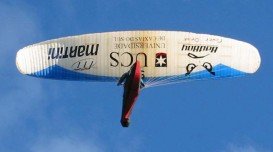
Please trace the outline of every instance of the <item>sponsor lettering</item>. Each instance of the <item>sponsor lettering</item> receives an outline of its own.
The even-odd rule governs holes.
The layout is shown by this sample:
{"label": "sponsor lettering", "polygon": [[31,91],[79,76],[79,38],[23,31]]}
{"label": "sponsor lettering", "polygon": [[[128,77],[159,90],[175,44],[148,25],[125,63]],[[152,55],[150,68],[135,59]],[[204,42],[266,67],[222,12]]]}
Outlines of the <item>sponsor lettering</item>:
{"label": "sponsor lettering", "polygon": [[167,44],[163,43],[149,43],[137,42],[133,42],[131,43],[119,43],[115,44],[115,48],[113,49],[125,49],[130,48],[128,49],[133,49],[142,48],[140,49],[149,48],[163,48],[167,47],[165,45]]}
{"label": "sponsor lettering", "polygon": [[216,53],[218,49],[218,46],[214,46],[202,45],[195,45],[187,44],[189,45],[183,44],[182,48],[181,49],[182,51],[197,52],[205,52]]}
{"label": "sponsor lettering", "polygon": [[53,59],[62,59],[71,58],[87,56],[93,56],[98,54],[99,44],[93,44],[89,45],[83,45],[75,46],[65,47],[49,48],[48,53],[48,60]]}
{"label": "sponsor lettering", "polygon": [[114,40],[117,41],[129,41],[133,42],[134,40],[134,42],[138,41],[138,42],[157,41],[165,41],[166,37],[165,39],[165,36],[145,36],[143,37],[114,37]]}
{"label": "sponsor lettering", "polygon": [[129,67],[137,60],[139,60],[143,62],[140,64],[144,67],[147,67],[147,55],[145,53],[141,53],[133,54],[129,52],[125,52],[121,53],[117,52],[111,52],[110,55],[110,66],[112,67],[116,67],[120,65],[122,67]]}

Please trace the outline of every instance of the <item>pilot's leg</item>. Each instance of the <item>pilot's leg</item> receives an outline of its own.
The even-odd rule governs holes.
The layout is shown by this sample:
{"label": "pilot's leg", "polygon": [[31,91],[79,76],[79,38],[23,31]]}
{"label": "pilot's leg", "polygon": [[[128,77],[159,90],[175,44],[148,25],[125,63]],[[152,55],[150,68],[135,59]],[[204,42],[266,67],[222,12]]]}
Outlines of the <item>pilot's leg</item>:
{"label": "pilot's leg", "polygon": [[129,117],[126,117],[127,113],[128,115],[129,109],[129,107],[128,109],[130,102],[129,104],[130,100],[128,100],[129,92],[129,90],[124,87],[123,100],[122,110],[121,123],[123,127],[128,127],[130,123]]}

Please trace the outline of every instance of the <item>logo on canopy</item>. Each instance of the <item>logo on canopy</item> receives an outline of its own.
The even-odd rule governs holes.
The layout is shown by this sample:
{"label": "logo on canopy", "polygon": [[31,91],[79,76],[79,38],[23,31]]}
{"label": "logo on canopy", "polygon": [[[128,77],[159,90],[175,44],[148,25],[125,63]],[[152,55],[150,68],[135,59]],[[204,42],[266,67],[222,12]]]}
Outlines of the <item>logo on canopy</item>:
{"label": "logo on canopy", "polygon": [[155,67],[167,67],[167,55],[168,54],[164,53],[160,52],[162,53],[156,53],[155,63]]}
{"label": "logo on canopy", "polygon": [[90,58],[86,58],[88,59],[83,59],[74,63],[71,68],[76,71],[82,71],[89,70],[94,67],[96,63],[94,59]]}

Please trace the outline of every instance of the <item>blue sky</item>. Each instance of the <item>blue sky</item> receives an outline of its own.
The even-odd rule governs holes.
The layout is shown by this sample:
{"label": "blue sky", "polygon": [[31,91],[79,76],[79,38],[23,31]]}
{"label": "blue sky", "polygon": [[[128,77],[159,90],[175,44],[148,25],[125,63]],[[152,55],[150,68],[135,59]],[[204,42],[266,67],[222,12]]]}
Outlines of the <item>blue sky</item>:
{"label": "blue sky", "polygon": [[[80,1],[74,0],[22,1],[16,0],[12,1],[2,0],[0,4],[0,68],[1,93],[0,102],[0,151],[15,152],[57,152],[61,151],[76,152],[141,151],[224,152],[273,152],[273,99],[272,94],[273,86],[272,82],[273,56],[272,46],[273,32],[273,2],[268,0],[221,0],[217,1],[209,0],[157,0],[145,1],[121,0],[117,1],[97,0]],[[45,80],[21,75],[16,68],[15,61],[16,52],[23,47],[37,42],[60,37],[90,33],[123,30],[142,30],[173,30],[212,34],[228,37],[249,42],[258,48],[261,54],[262,62],[260,69],[253,75],[246,77],[213,81],[199,81],[146,89],[141,94],[134,110],[130,128],[125,129],[120,126],[119,120],[121,111],[122,93],[122,87],[117,87],[112,83],[97,83]]]}

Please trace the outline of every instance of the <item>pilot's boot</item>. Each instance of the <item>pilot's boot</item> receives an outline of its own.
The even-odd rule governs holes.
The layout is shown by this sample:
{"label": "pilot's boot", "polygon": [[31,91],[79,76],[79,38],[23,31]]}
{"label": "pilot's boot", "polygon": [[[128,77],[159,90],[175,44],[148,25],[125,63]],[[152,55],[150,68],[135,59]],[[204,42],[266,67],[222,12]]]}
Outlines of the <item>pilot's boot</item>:
{"label": "pilot's boot", "polygon": [[120,121],[122,126],[125,127],[129,127],[130,122],[129,118],[122,118],[121,121]]}

